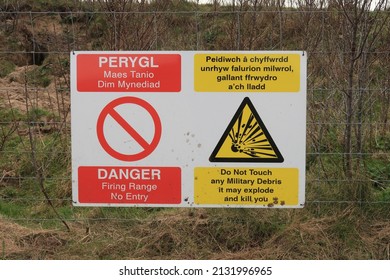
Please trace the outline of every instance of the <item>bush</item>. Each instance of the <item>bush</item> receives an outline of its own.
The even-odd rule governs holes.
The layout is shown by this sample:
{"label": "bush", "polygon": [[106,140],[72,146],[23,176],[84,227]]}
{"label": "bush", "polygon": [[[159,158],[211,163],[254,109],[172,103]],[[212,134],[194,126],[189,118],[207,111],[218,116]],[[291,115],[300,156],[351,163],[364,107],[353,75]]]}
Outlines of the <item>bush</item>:
{"label": "bush", "polygon": [[15,66],[12,62],[2,59],[0,61],[0,78],[4,78],[5,77],[9,74],[14,71],[15,67]]}

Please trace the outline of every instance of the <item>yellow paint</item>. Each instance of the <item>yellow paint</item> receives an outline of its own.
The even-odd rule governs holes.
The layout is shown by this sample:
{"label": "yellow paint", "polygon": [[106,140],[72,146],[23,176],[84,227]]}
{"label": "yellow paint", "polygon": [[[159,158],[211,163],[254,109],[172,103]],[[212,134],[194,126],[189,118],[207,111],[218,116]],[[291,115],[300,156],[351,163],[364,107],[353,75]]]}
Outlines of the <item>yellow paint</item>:
{"label": "yellow paint", "polygon": [[231,167],[227,168],[215,167],[197,167],[194,171],[194,200],[196,204],[237,205],[253,205],[261,207],[286,206],[293,206],[298,204],[298,192],[299,188],[298,179],[299,172],[298,168],[236,168]]}
{"label": "yellow paint", "polygon": [[241,112],[238,116],[234,124],[225,138],[219,150],[216,154],[215,158],[237,158],[241,159],[252,158],[271,158],[273,159],[278,157],[264,131],[263,125],[259,123],[254,116],[254,115],[247,103]]}
{"label": "yellow paint", "polygon": [[300,54],[288,54],[284,53],[276,54],[244,54],[210,53],[208,54],[195,54],[194,61],[194,83],[195,91],[202,92],[300,92]]}

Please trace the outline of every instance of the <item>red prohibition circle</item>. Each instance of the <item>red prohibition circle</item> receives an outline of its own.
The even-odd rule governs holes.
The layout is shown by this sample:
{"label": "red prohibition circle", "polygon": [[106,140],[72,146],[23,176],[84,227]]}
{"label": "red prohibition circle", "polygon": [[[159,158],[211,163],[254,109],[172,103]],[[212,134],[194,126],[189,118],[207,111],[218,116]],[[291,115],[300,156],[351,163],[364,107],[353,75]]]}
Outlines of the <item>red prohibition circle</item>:
{"label": "red prohibition circle", "polygon": [[[118,160],[127,161],[137,161],[146,157],[154,151],[160,141],[162,130],[161,122],[157,112],[147,101],[134,97],[122,97],[112,101],[104,107],[97,120],[97,137],[103,149],[110,155]],[[154,126],[154,135],[152,140],[149,144],[120,114],[114,109],[118,106],[123,104],[135,104],[145,109],[149,113],[153,120]],[[106,139],[104,132],[104,123],[108,115],[109,115],[144,149],[140,152],[135,154],[124,154],[117,151],[110,146]]]}

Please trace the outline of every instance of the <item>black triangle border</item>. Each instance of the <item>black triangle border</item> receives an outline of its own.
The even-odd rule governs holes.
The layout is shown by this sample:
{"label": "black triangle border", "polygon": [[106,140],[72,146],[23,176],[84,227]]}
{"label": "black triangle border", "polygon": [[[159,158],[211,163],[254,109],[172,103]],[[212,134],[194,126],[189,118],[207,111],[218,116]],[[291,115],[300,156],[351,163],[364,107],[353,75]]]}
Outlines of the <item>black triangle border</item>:
{"label": "black triangle border", "polygon": [[[272,138],[263,122],[252,103],[249,98],[250,97],[245,97],[229,124],[209,158],[209,162],[272,162],[279,163],[284,162],[284,159]],[[216,156],[221,147],[228,136],[232,128],[236,122],[239,116],[246,105],[248,105],[257,122],[258,122],[262,129],[264,134],[274,151],[277,156],[276,158],[238,158],[222,157],[216,158]]]}

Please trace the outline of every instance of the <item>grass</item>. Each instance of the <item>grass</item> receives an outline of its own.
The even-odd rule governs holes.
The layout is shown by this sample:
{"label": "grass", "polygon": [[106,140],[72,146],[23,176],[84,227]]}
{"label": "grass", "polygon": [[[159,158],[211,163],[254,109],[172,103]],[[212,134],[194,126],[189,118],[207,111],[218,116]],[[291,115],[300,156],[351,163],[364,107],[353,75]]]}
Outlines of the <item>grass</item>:
{"label": "grass", "polygon": [[42,65],[27,72],[26,75],[27,80],[30,85],[35,86],[43,87],[47,87],[49,86],[51,82],[51,78],[50,77],[51,71],[50,66],[46,65]]}
{"label": "grass", "polygon": [[4,59],[0,59],[0,78],[4,78],[5,77],[9,74],[13,72],[15,68],[15,66],[11,61]]}
{"label": "grass", "polygon": [[[246,209],[168,209],[152,210],[136,208],[115,209],[107,208],[92,208],[72,209],[68,207],[58,208],[62,215],[68,217],[72,231],[68,233],[60,229],[58,222],[50,215],[47,207],[42,205],[36,208],[39,219],[44,219],[38,228],[30,223],[23,223],[25,227],[22,234],[13,237],[23,239],[32,234],[42,235],[42,244],[34,244],[34,253],[31,258],[88,259],[136,259],[140,258],[157,259],[287,259],[382,259],[386,257],[385,252],[375,252],[380,244],[385,245],[387,240],[380,236],[388,236],[389,225],[380,221],[377,215],[374,219],[361,209],[350,207],[338,210],[331,206],[327,216],[325,207],[317,218],[311,212],[316,210],[310,205],[302,210]],[[64,244],[57,247],[51,247],[52,254],[45,256],[46,244],[52,237],[49,233],[55,234]],[[21,249],[27,254],[32,254],[30,246]],[[6,253],[6,257],[12,258],[12,254]]]}

